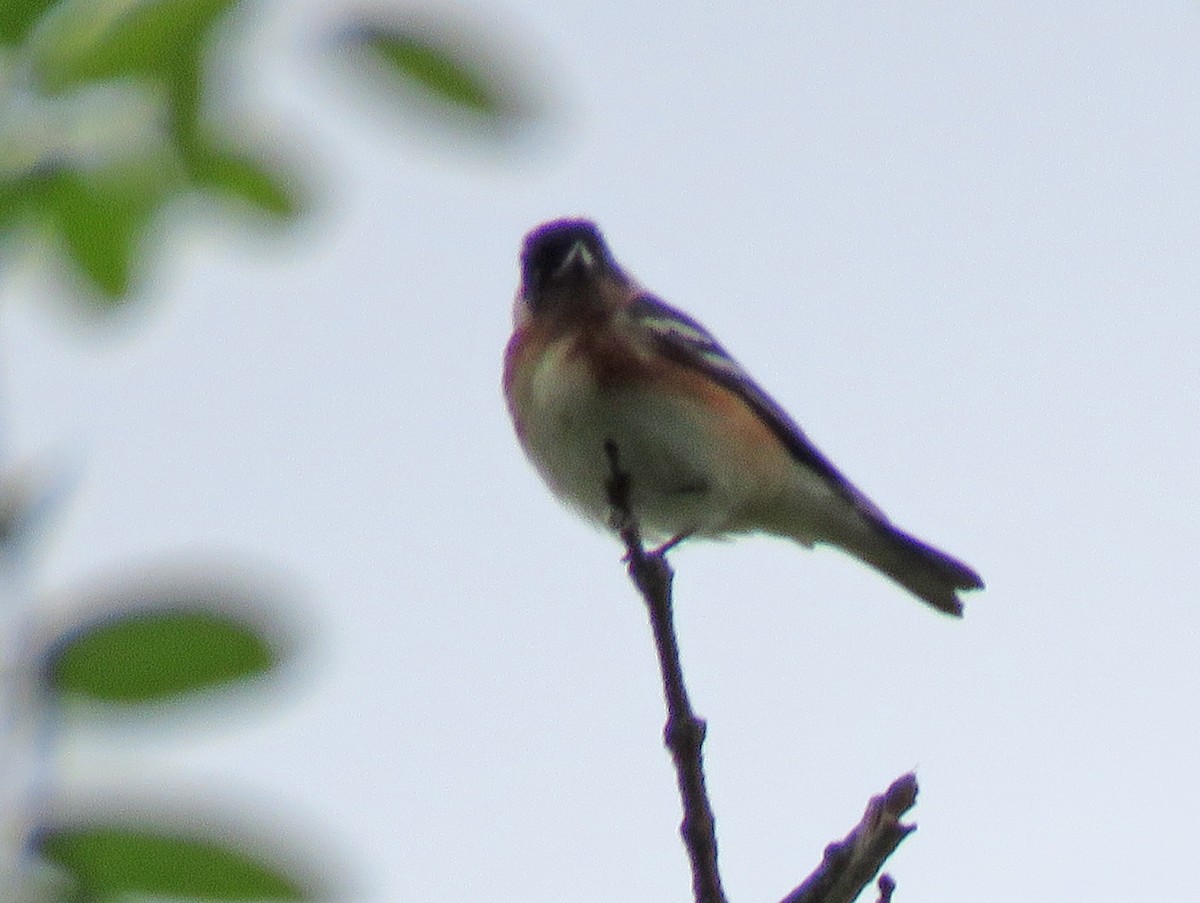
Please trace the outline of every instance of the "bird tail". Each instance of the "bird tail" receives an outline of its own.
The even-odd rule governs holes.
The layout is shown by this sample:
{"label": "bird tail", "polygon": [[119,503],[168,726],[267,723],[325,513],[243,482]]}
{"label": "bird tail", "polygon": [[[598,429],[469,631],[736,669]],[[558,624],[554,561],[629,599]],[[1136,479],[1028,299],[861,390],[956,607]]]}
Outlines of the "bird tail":
{"label": "bird tail", "polygon": [[933,607],[949,615],[962,617],[963,605],[956,592],[982,588],[984,583],[976,572],[960,561],[883,521],[868,522],[866,533],[860,533],[852,542],[834,541],[837,545],[878,570]]}

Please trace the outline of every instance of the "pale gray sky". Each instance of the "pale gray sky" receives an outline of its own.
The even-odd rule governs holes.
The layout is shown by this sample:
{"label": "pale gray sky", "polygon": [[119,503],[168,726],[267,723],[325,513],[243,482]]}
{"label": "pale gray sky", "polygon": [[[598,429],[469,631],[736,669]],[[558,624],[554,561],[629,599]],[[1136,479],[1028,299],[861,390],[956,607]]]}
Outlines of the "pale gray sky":
{"label": "pale gray sky", "polygon": [[1200,347],[1200,14],[1189,4],[976,3],[659,5],[494,0],[485,21],[510,31],[560,104],[559,120],[525,144],[468,150],[360,97],[323,42],[342,12],[325,3],[267,4],[231,105],[304,142],[324,183],[324,210],[293,238],[248,244],[237,229],[190,220],[171,229],[152,304],[100,339],[44,312],[53,280],[28,272],[4,291],[5,418],[13,456],[63,449],[82,463],[81,485],[44,561],[39,583],[48,593],[136,564],[227,554],[292,586],[316,631],[312,673],[284,707],[263,707],[224,730],[180,729],[172,740],[78,738],[61,764],[61,787],[206,785],[252,794],[335,839],[365,877],[370,900],[687,900],[690,893],[649,628],[610,542],[549,497],[514,442],[497,386],[522,234],[539,221],[566,214],[597,218],[618,257],[646,286],[705,323],[843,469],[902,526],[968,560],[989,583],[958,623],[939,617],[851,559],[764,539],[683,547],[674,557],[680,639],[695,706],[710,721],[706,760],[730,899],[779,900],[857,819],[868,798],[911,767],[922,781],[917,832],[890,862],[899,900],[1185,899],[1194,893],[1195,812],[1200,806],[1200,608],[1196,586]]}

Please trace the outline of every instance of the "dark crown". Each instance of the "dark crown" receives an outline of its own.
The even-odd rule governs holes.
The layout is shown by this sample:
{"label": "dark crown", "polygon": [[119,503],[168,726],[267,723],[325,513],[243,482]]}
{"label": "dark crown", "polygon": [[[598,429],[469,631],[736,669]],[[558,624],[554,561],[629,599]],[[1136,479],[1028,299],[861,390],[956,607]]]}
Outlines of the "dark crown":
{"label": "dark crown", "polygon": [[599,230],[593,222],[583,219],[561,219],[543,224],[530,232],[526,237],[522,254],[522,278],[527,289],[535,289],[542,286],[560,270],[576,245],[580,245],[588,251],[601,269],[610,270],[613,266],[610,254]]}

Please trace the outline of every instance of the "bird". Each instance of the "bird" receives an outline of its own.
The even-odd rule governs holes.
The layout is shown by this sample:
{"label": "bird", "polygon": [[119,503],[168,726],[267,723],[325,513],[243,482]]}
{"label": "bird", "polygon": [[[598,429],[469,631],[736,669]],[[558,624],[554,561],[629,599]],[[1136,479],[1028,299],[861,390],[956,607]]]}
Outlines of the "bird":
{"label": "bird", "polygon": [[958,592],[984,588],[980,576],[966,564],[899,529],[817,449],[797,424],[698,321],[644,289],[616,261],[594,221],[566,217],[541,224],[526,234],[520,256],[520,280],[515,299],[513,332],[504,353],[502,389],[520,446],[554,495],[593,522],[612,528],[609,489],[615,454],[627,479],[629,508],[647,540],[666,540],[664,548],[692,538],[726,538],[752,532],[791,538],[802,546],[833,545],[870,566],[940,612],[961,617],[963,606]]}

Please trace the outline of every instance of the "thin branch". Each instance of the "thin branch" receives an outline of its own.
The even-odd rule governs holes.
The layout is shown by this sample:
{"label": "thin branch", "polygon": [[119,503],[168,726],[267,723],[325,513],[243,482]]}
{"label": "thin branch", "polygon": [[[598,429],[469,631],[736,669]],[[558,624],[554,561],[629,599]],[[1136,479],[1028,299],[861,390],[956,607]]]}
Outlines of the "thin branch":
{"label": "thin branch", "polygon": [[[621,467],[618,445],[611,440],[604,443],[610,474],[606,489],[612,524],[626,547],[629,572],[647,607],[655,639],[668,714],[663,737],[674,762],[684,815],[680,830],[691,864],[695,903],[726,903],[718,868],[714,817],[706,790],[702,758],[706,724],[694,714],[686,691],[673,623],[672,596],[673,572],[664,555],[671,544],[647,553],[631,503],[630,475]],[[872,798],[859,824],[843,840],[829,845],[819,867],[780,903],[852,903],[879,872],[888,857],[916,826],[900,822],[900,817],[914,805],[918,789],[915,776],[910,773],[899,777],[884,793]],[[895,881],[886,873],[878,878],[879,903],[891,903]]]}
{"label": "thin branch", "polygon": [[[860,823],[841,841],[827,846],[822,864],[803,883],[784,898],[782,903],[852,903],[877,874],[885,861],[917,826],[902,823],[899,818],[915,804],[918,788],[915,776],[909,772],[894,781],[884,793],[872,798]],[[889,903],[895,883],[888,875],[879,878],[880,903]]]}
{"label": "thin branch", "polygon": [[714,817],[706,790],[701,751],[707,725],[693,712],[685,687],[673,622],[671,586],[673,574],[663,551],[648,553],[643,545],[639,527],[631,510],[629,474],[621,468],[618,447],[611,440],[604,444],[610,467],[610,478],[606,487],[614,526],[626,547],[630,575],[647,606],[656,644],[668,714],[664,732],[665,745],[672,755],[684,813],[680,830],[691,864],[695,903],[726,903],[718,869]]}

